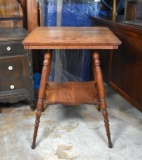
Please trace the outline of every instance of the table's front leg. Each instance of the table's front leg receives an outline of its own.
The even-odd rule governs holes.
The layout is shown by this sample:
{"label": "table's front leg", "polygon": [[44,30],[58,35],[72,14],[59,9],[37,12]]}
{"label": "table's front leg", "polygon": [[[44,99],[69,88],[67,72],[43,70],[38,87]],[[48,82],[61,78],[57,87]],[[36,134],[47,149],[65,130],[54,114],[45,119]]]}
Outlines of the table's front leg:
{"label": "table's front leg", "polygon": [[108,142],[109,148],[112,148],[112,146],[110,134],[109,123],[107,109],[105,97],[104,86],[102,75],[101,69],[100,66],[99,54],[98,51],[94,51],[93,53],[94,69],[93,68],[94,76],[96,81],[99,94],[100,102],[102,110],[102,112],[104,119],[105,126],[108,139]]}
{"label": "table's front leg", "polygon": [[34,149],[36,144],[36,139],[39,125],[40,121],[41,112],[42,112],[44,108],[43,105],[43,99],[45,95],[46,88],[48,79],[50,72],[51,62],[51,58],[52,50],[47,50],[49,51],[44,54],[44,59],[42,71],[40,83],[40,86],[38,96],[37,108],[36,117],[35,126],[33,138],[32,149]]}

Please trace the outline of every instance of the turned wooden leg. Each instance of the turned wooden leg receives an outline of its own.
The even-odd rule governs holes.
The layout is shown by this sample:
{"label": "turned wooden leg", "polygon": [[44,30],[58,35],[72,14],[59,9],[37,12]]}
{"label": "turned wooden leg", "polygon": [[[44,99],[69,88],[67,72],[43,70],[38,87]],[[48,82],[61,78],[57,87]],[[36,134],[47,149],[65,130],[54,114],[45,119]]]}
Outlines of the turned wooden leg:
{"label": "turned wooden leg", "polygon": [[[93,79],[95,82],[95,83],[94,87],[97,88],[99,88],[97,86],[95,74],[94,74],[93,75]],[[98,111],[100,112],[101,110],[101,104],[100,103],[96,106],[95,106]],[[95,66],[93,62],[92,65],[92,69],[93,73],[96,73],[95,72]]]}
{"label": "turned wooden leg", "polygon": [[93,53],[94,69],[94,73],[97,84],[98,92],[99,92],[100,102],[102,110],[102,115],[103,113],[104,120],[106,131],[106,132],[108,139],[108,144],[109,148],[112,148],[112,146],[110,134],[109,123],[107,109],[104,90],[104,85],[102,77],[102,73],[101,71],[100,64],[99,55],[97,51],[94,51]]}
{"label": "turned wooden leg", "polygon": [[32,148],[33,150],[36,146],[36,139],[39,125],[40,121],[41,113],[42,112],[44,108],[43,107],[43,100],[45,93],[46,88],[49,75],[50,71],[51,63],[51,56],[52,50],[49,50],[49,51],[45,53],[44,58],[43,66],[42,71],[40,83],[40,86],[38,95],[37,108],[36,117],[35,126],[33,138]]}

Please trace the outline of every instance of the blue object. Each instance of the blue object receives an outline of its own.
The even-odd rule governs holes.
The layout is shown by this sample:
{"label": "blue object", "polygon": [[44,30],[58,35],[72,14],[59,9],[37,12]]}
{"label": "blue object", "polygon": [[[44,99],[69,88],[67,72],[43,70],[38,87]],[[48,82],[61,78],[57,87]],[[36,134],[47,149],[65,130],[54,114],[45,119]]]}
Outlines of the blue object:
{"label": "blue object", "polygon": [[37,89],[39,88],[40,84],[40,80],[41,76],[40,73],[34,73],[33,77],[34,83],[34,88]]}
{"label": "blue object", "polygon": [[[97,3],[95,4],[63,4],[62,9],[62,20],[61,25],[64,26],[91,26],[91,23],[90,16],[95,16],[97,11],[96,12],[96,7]],[[46,3],[45,6],[45,25],[48,26],[55,26],[57,25],[56,20],[57,22],[57,5],[56,3],[52,4],[52,3],[50,4]]]}
{"label": "blue object", "polygon": [[110,15],[110,11],[104,10],[100,10],[99,14],[102,16],[104,16],[109,17]]}
{"label": "blue object", "polygon": [[[62,76],[61,81],[66,81],[66,78],[69,82],[70,81],[74,80],[73,76],[77,78],[77,80],[86,81],[90,80],[91,74],[90,76],[91,70],[90,63],[91,55],[90,50],[65,50],[65,54],[62,61],[63,64],[62,65],[65,70],[63,77]],[[97,3],[68,3],[63,3],[62,7],[61,20],[61,26],[82,26],[80,27],[90,26],[91,28],[92,24],[91,21],[90,16],[95,16],[97,11],[98,14],[100,12],[95,10],[97,7],[96,8]],[[45,4],[45,26],[57,26],[57,1],[56,3],[54,2],[49,0],[48,3]],[[54,61],[56,64],[55,54],[53,54]]]}

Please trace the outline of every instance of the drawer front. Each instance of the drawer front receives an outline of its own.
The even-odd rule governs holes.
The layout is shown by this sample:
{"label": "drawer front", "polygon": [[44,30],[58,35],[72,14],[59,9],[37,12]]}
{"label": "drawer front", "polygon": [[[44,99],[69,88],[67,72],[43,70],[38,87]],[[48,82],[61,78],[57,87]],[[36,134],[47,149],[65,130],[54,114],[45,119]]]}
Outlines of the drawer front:
{"label": "drawer front", "polygon": [[26,76],[27,74],[27,64],[26,60],[27,60],[26,56],[22,55],[21,56],[17,56],[5,57],[1,58],[3,57],[0,57],[0,79],[3,78],[9,78],[14,77],[12,78],[17,77]]}
{"label": "drawer front", "polygon": [[6,43],[6,41],[4,44],[4,42],[0,44],[0,54],[18,54],[24,52],[25,52],[24,47],[21,42],[10,42]]}
{"label": "drawer front", "polygon": [[12,79],[14,78],[8,79],[0,79],[0,92],[9,91],[13,92],[12,93],[18,90],[22,89],[26,89],[27,88],[26,83],[27,85],[26,80],[24,77],[20,77],[22,78],[18,78]]}

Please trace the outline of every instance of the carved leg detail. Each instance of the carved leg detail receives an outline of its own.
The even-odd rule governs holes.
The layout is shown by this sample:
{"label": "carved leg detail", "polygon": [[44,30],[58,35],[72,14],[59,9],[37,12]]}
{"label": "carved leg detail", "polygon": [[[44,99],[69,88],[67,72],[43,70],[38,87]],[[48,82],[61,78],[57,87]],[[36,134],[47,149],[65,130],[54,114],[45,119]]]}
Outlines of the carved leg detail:
{"label": "carved leg detail", "polygon": [[94,71],[95,79],[96,81],[99,94],[101,107],[102,109],[102,114],[104,118],[104,120],[106,132],[108,139],[108,144],[109,148],[112,148],[112,146],[110,134],[109,123],[107,109],[105,98],[104,87],[102,76],[102,74],[100,66],[99,55],[97,51],[94,51],[93,55],[94,65]]}
{"label": "carved leg detail", "polygon": [[32,148],[33,150],[36,146],[36,139],[39,125],[40,121],[41,113],[44,109],[43,103],[43,99],[45,95],[46,88],[47,82],[49,76],[51,63],[51,52],[53,51],[49,50],[46,54],[45,52],[43,65],[41,78],[39,91],[38,96],[37,108],[36,117],[35,126],[33,138]]}
{"label": "carved leg detail", "polygon": [[110,133],[109,123],[107,110],[106,105],[106,103],[104,99],[101,99],[102,112],[104,119],[105,126],[106,130],[106,132],[108,139],[108,144],[109,148],[110,148],[114,147],[112,145]]}
{"label": "carved leg detail", "polygon": [[40,118],[42,110],[42,103],[43,103],[41,99],[38,99],[37,106],[36,118],[35,122],[35,126],[33,138],[33,142],[31,148],[34,149],[35,149],[36,145],[36,139],[39,125],[40,121]]}

